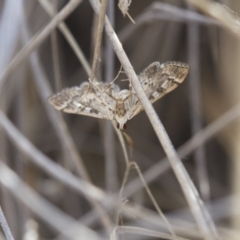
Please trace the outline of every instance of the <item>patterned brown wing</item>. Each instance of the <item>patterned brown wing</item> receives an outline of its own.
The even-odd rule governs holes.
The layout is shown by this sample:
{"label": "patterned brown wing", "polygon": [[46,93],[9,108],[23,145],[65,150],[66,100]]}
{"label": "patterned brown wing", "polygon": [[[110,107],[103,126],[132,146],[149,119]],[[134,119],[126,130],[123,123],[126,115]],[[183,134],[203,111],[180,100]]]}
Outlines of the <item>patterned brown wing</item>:
{"label": "patterned brown wing", "polygon": [[[146,95],[152,103],[153,103],[170,92],[174,90],[177,86],[183,82],[187,75],[189,70],[189,66],[187,64],[179,62],[168,62],[161,64],[158,62],[154,62],[147,67],[139,76],[139,80]],[[143,110],[143,108],[137,97],[138,96],[133,96],[132,102],[134,104],[131,118]]]}
{"label": "patterned brown wing", "polygon": [[[79,87],[67,88],[56,94],[50,97],[49,100],[50,104],[56,108],[57,110],[61,110],[65,112],[70,113],[84,115],[98,118],[109,119],[113,119],[113,114],[111,108],[107,106],[108,104],[113,105],[114,101],[112,98],[104,96],[105,100],[103,98],[103,94],[107,95],[101,92],[96,91],[95,87],[93,87],[91,83],[85,82]],[[98,84],[97,86],[101,89],[103,88],[103,85]]]}

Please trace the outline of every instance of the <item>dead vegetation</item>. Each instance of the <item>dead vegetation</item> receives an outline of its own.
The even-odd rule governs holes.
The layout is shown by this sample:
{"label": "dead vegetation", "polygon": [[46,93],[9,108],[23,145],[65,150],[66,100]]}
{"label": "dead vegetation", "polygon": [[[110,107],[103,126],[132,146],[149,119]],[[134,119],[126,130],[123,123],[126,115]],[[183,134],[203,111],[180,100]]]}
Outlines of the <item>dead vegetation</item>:
{"label": "dead vegetation", "polygon": [[[0,180],[1,184],[0,205],[2,209],[0,220],[3,229],[1,239],[24,239],[153,239],[239,239],[239,180],[240,128],[238,120],[240,113],[239,99],[240,25],[239,19],[240,5],[237,1],[216,2],[204,0],[168,1],[152,1],[136,0],[128,1],[98,0],[74,0],[68,1],[58,0],[18,1],[0,1],[0,107]],[[112,82],[122,65],[124,72],[115,82],[122,88],[128,88],[128,81],[120,81],[128,78],[146,110],[128,122],[126,136],[116,129],[115,123],[105,120],[56,112],[48,102],[48,97],[63,88],[79,85],[90,77],[90,81]],[[189,76],[181,86],[152,106],[144,94],[136,74],[155,61],[181,61],[190,64]]]}

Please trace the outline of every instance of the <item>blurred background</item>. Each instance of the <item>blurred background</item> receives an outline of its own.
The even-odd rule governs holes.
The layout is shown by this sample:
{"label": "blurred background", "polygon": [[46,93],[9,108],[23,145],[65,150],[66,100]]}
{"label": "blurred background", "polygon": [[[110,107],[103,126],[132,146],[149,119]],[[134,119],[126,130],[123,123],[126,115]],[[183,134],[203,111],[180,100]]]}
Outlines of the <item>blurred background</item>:
{"label": "blurred background", "polygon": [[[134,24],[118,9],[118,1],[109,0],[108,13],[117,34],[136,72],[139,73],[152,62],[181,61],[190,65],[190,73],[181,86],[154,104],[155,108],[176,150],[181,147],[198,132],[207,127],[206,133],[210,135],[207,139],[197,142],[197,147],[187,152],[182,151],[179,155],[186,169],[197,188],[202,199],[209,204],[209,210],[223,239],[239,239],[240,233],[239,203],[240,181],[240,142],[239,107],[231,111],[240,101],[239,65],[240,61],[240,40],[218,21],[186,1],[174,0],[167,1],[133,0],[129,8],[129,13],[136,23]],[[1,110],[13,124],[40,152],[78,177],[91,180],[93,184],[110,194],[119,192],[126,168],[123,152],[118,138],[109,121],[83,116],[56,112],[48,103],[48,97],[64,88],[79,85],[89,78],[79,59],[60,29],[52,30],[50,35],[41,43],[36,44],[33,53],[14,66],[11,61],[30,41],[33,37],[45,28],[55,14],[61,10],[70,1],[60,0],[17,0],[1,0],[0,5],[0,75],[10,68],[1,80],[0,98]],[[167,217],[178,235],[191,239],[202,239],[195,224],[180,186],[172,170],[166,166],[165,154],[145,113],[141,113],[128,122],[126,132],[133,140],[133,151],[131,160],[136,161],[143,173],[147,171],[146,179],[150,181],[149,186],[160,207]],[[8,137],[6,126],[0,120],[0,160],[15,172],[19,178],[46,200],[73,219],[84,219],[92,208],[88,201],[73,190],[54,178],[34,163],[29,155]],[[0,191],[0,203],[15,239],[60,239],[59,231],[20,201],[1,180]],[[82,50],[87,61],[91,66],[96,38],[97,20],[89,1],[83,0],[65,20],[65,24]],[[96,77],[102,81],[111,81],[117,74],[121,65],[112,50],[104,31],[100,56]],[[149,216],[157,216],[155,208],[144,189],[141,187],[125,198],[128,202],[145,208]],[[130,213],[122,218],[124,225],[143,227],[154,230],[160,229],[156,221],[149,221]],[[226,5],[235,12],[225,9],[238,20],[238,16],[233,12],[240,13],[240,2],[232,0],[223,0],[218,2]],[[122,88],[128,88],[128,82],[120,80],[128,77],[122,73],[116,82]],[[89,224],[90,228],[103,233],[103,228],[99,221]],[[124,235],[123,239],[152,239],[146,236]],[[224,123],[212,135],[213,125],[220,118]],[[128,182],[137,177],[137,173],[133,169],[130,173]],[[114,220],[114,211],[110,211],[110,220]],[[53,13],[52,17],[47,13],[48,8]],[[29,201],[33,206],[38,203]],[[83,165],[79,166],[80,157]],[[155,175],[150,175],[155,168]],[[15,137],[15,141],[23,141]]]}

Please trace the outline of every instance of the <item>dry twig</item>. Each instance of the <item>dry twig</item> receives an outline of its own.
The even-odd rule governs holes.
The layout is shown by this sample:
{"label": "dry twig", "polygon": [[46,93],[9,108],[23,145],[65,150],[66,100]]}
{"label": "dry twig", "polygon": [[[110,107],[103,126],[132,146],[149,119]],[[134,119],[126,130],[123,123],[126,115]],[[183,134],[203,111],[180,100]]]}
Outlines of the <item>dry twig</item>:
{"label": "dry twig", "polygon": [[[205,208],[199,196],[197,191],[183,165],[172,145],[172,144],[160,120],[152,106],[149,100],[146,96],[138,80],[138,78],[126,54],[123,49],[121,44],[111,25],[106,17],[105,24],[106,31],[111,42],[113,46],[114,50],[120,61],[138,96],[154,129],[156,134],[164,149],[167,155],[171,165],[180,184],[197,223],[205,239],[211,240],[216,239],[220,239],[216,230],[215,224],[213,222],[209,214]],[[91,5],[96,13],[99,13],[99,1],[95,0],[90,0]]]}

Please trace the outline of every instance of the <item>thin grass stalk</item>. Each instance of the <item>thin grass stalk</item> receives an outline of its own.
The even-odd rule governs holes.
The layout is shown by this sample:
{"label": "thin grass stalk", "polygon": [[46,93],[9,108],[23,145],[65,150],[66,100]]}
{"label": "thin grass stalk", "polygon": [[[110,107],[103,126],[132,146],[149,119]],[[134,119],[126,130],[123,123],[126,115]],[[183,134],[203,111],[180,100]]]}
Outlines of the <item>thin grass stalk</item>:
{"label": "thin grass stalk", "polygon": [[95,45],[93,60],[92,69],[90,77],[90,82],[92,82],[94,78],[98,63],[100,59],[101,45],[102,39],[102,35],[104,24],[105,17],[107,6],[107,0],[102,0],[101,3],[100,12],[98,16],[98,22],[96,38]]}
{"label": "thin grass stalk", "polygon": [[[189,209],[185,209],[179,210],[174,211],[167,214],[167,218],[168,218],[176,233],[195,239],[195,238],[199,239],[199,234],[192,220],[191,213]],[[123,208],[123,216],[129,216],[130,211],[134,216],[133,221],[134,225],[142,226],[146,226],[151,225],[152,229],[159,229],[159,225],[163,225],[162,220],[156,213],[151,210],[139,206],[135,204],[130,204],[126,203]],[[207,204],[207,207],[211,209],[212,214],[214,220],[221,221],[231,217],[239,215],[240,211],[240,208],[234,209],[234,212],[229,211],[229,206],[239,202],[240,196],[239,194],[228,197],[223,197],[222,199],[218,199]],[[240,232],[232,229],[227,229],[223,227],[218,227],[219,232],[220,232],[224,239],[238,239],[239,234],[235,235]],[[133,225],[132,223],[129,224]]]}
{"label": "thin grass stalk", "polygon": [[120,234],[125,234],[130,233],[132,234],[144,236],[151,237],[166,239],[171,240],[190,240],[188,239],[176,236],[170,235],[170,234],[153,231],[151,230],[138,227],[120,226],[119,226],[114,229],[114,232]]}
{"label": "thin grass stalk", "polygon": [[[129,162],[126,168],[126,169],[122,184],[119,194],[119,200],[120,202],[123,197],[123,192],[129,176],[130,171],[132,168],[136,170],[140,179],[141,182],[144,188],[153,204],[159,215],[163,220],[169,232],[174,236],[176,236],[171,226],[171,225],[167,219],[164,215],[159,206],[151,191],[146,182],[143,176],[139,167],[136,162]],[[115,220],[115,227],[117,227],[117,223],[119,222],[120,213],[121,209],[118,209]]]}
{"label": "thin grass stalk", "polygon": [[[58,26],[59,29],[64,36],[71,47],[82,65],[88,76],[90,77],[91,71],[90,65],[89,65],[87,60],[84,55],[79,45],[74,37],[67,26],[64,22],[60,22]],[[38,0],[41,5],[47,13],[51,16],[53,16],[54,13],[53,8],[49,2],[48,0]]]}
{"label": "thin grass stalk", "polygon": [[58,24],[62,21],[75,10],[75,8],[83,1],[81,0],[72,0],[57,14],[43,30],[38,33],[30,40],[28,44],[19,51],[11,61],[7,67],[1,72],[0,79],[0,89],[2,89],[2,87],[7,78],[12,71],[23,61],[35,50],[39,47],[42,42],[51,34],[52,30],[56,28]]}
{"label": "thin grass stalk", "polygon": [[[156,230],[160,231],[165,232],[166,227],[164,226],[166,225],[161,216],[154,211],[138,205],[136,204],[132,204],[126,203],[123,208],[122,212],[125,217],[129,216],[129,212],[131,212],[133,216],[129,224],[129,225],[134,226],[142,226],[146,227],[149,226],[152,230]],[[201,234],[199,231],[196,227],[196,225],[193,220],[192,216],[188,216],[188,218],[184,218],[185,216],[180,215],[179,217],[178,213],[177,215],[178,211],[177,209],[176,211],[166,214],[166,216],[170,223],[176,235],[184,236],[192,239],[203,239],[201,238]],[[190,211],[187,212],[191,215]]]}
{"label": "thin grass stalk", "polygon": [[[52,31],[51,38],[51,42],[53,61],[53,67],[54,75],[55,89],[59,92],[62,88],[61,74],[60,65],[59,46],[58,41],[58,34],[57,29],[55,29]],[[54,0],[53,5],[53,17],[55,17],[58,11],[58,0]]]}
{"label": "thin grass stalk", "polygon": [[[127,182],[131,168],[130,162],[129,162],[126,167],[126,168],[123,179],[121,187],[119,192],[118,199],[119,202],[122,202],[124,188]],[[123,206],[119,205],[121,206],[116,210],[116,214],[114,222],[116,228],[119,224],[120,217],[121,211],[122,210],[121,207]]]}
{"label": "thin grass stalk", "polygon": [[[158,229],[158,231],[165,231],[165,224],[160,216],[153,211],[146,208],[142,206],[135,204],[126,202],[126,203],[122,205],[122,215],[128,218],[130,221],[129,225],[146,226],[151,226],[152,229]],[[186,236],[191,239],[199,238],[200,234],[192,220],[191,213],[188,208],[182,210],[178,210],[168,213],[166,217],[170,220],[171,225],[176,233],[180,235]],[[237,194],[236,196],[228,197],[221,199],[216,200],[206,205],[212,210],[213,219],[218,221],[225,220],[230,217],[234,215],[238,215],[240,211],[240,208],[233,212],[229,212],[228,209],[229,204],[234,204],[238,202],[240,198]],[[217,228],[223,237],[223,239],[231,239],[238,240],[238,231],[233,231],[220,227]],[[88,214],[88,219],[82,217],[79,221],[83,224],[89,225],[90,224],[94,224],[99,216],[92,211],[90,216]],[[56,240],[61,240],[59,239],[53,239]]]}
{"label": "thin grass stalk", "polygon": [[[63,34],[75,53],[86,72],[89,77],[90,77],[91,71],[90,65],[88,63],[80,47],[71,33],[67,27],[65,23],[60,23],[58,27]],[[125,160],[129,161],[127,152],[123,137],[115,127],[115,126],[114,122],[113,125],[117,134],[123,150],[124,154]],[[49,3],[45,0],[38,0],[42,6],[47,12],[49,15],[53,15],[53,9]]]}
{"label": "thin grass stalk", "polygon": [[[76,169],[79,175],[86,181],[91,182],[90,177],[86,169],[83,161],[78,152],[65,123],[61,115],[54,110],[50,105],[47,100],[52,93],[49,85],[45,75],[41,67],[37,54],[33,53],[30,57],[31,61],[30,62],[33,68],[33,73],[34,71],[35,76],[34,80],[36,81],[37,89],[38,90],[43,103],[48,115],[64,149],[67,155],[70,156],[70,164],[72,165],[72,169]],[[101,220],[105,228],[108,232],[110,230],[111,222],[107,215],[104,213],[104,209],[92,198],[91,202],[100,212],[102,216]],[[25,38],[29,35],[25,25],[24,24],[24,29],[23,33]]]}
{"label": "thin grass stalk", "polygon": [[[66,124],[60,114],[53,109],[48,102],[48,97],[53,94],[45,74],[41,66],[38,55],[34,52],[30,57],[30,63],[35,77],[34,79],[37,87],[36,88],[39,93],[41,99],[44,107],[56,133],[62,145],[68,156],[70,156],[70,164],[72,164],[72,169],[76,169],[79,175],[85,180],[90,181],[90,178],[87,172],[83,161],[80,156],[72,139],[69,132],[68,132]],[[23,30],[22,32],[25,43],[29,38],[29,33],[26,25],[24,21],[23,26]]]}
{"label": "thin grass stalk", "polygon": [[[54,205],[47,201],[35,192],[29,187],[9,168],[4,164],[0,161],[0,180],[3,185],[20,201],[28,207],[31,211],[39,216],[43,220],[51,226],[56,230],[62,233],[66,237],[74,240],[78,238],[85,239],[98,240],[103,239],[97,234],[92,230],[77,222],[72,218],[63,212],[57,209]],[[69,228],[73,228],[71,232],[65,230]],[[8,238],[12,240],[14,238]]]}
{"label": "thin grass stalk", "polygon": [[6,219],[2,210],[2,209],[0,205],[0,223],[3,230],[5,236],[7,240],[14,240],[13,236],[9,227]]}
{"label": "thin grass stalk", "polygon": [[31,160],[38,166],[51,176],[53,177],[72,189],[82,194],[87,197],[88,200],[93,199],[103,202],[108,201],[105,199],[109,199],[109,196],[104,194],[105,193],[93,185],[80,179],[76,177],[68,171],[67,171],[59,165],[39,151],[28,139],[23,136],[9,120],[4,113],[0,109],[0,124],[2,128],[6,134],[12,141],[17,148]]}
{"label": "thin grass stalk", "polygon": [[[188,23],[188,59],[190,64],[189,79],[188,84],[189,82],[189,89],[190,111],[190,115],[192,135],[194,135],[201,130],[202,126],[202,117],[201,94],[200,71],[200,56],[199,51],[200,47],[199,38],[200,40],[199,23]],[[206,160],[206,156],[205,149],[202,144],[194,153],[194,158],[199,187],[200,192],[202,197],[204,201],[208,201],[210,198],[210,188],[208,175],[207,171]]]}
{"label": "thin grass stalk", "polygon": [[90,202],[92,202],[101,218],[107,231],[111,231],[110,230],[111,223],[108,222],[107,216],[103,209],[97,206],[102,206],[97,203],[95,205],[95,201],[107,202],[111,202],[110,197],[105,195],[101,190],[90,184],[74,177],[72,174],[53,162],[52,160],[45,156],[39,151],[19,132],[4,115],[0,110],[0,125],[5,129],[8,136],[12,139],[14,143],[19,149],[21,151],[32,160],[36,164],[52,176],[60,181],[78,192],[83,194]]}
{"label": "thin grass stalk", "polygon": [[218,21],[221,26],[230,32],[236,37],[240,39],[240,30],[239,32],[240,26],[240,21],[235,14],[233,14],[232,10],[226,8],[225,5],[221,5],[221,4],[215,1],[209,0],[184,0],[188,3],[191,4],[196,7],[195,8],[200,10],[214,19]]}
{"label": "thin grass stalk", "polygon": [[[106,79],[105,81],[110,83],[114,78],[115,60],[114,52],[110,42],[108,38],[106,38],[105,43],[106,43],[105,50],[105,59],[106,71],[105,75]],[[115,23],[115,2],[113,1],[108,1],[107,14],[108,17],[110,22],[114,29]]]}
{"label": "thin grass stalk", "polygon": [[[240,118],[240,104],[237,104],[212,123],[209,124],[203,129],[197,133],[183,145],[177,150],[178,154],[183,158],[191,153],[200,146],[204,144],[212,138],[219,132],[232,123]],[[164,158],[144,172],[144,177],[147,183],[149,183],[155,180],[172,168],[169,163],[167,159],[168,158]],[[141,188],[141,181],[138,179],[134,179],[126,186],[125,193],[127,197],[133,194]]]}
{"label": "thin grass stalk", "polygon": [[[83,67],[89,77],[90,77],[91,71],[90,65],[88,63],[80,47],[71,33],[65,23],[60,23],[58,26],[60,30],[61,31],[76,55]],[[112,123],[116,132],[122,147],[124,153],[124,157],[127,162],[129,162],[128,156],[124,140],[122,135],[115,126],[115,123]],[[49,15],[53,15],[53,9],[47,0],[38,0],[39,2]]]}
{"label": "thin grass stalk", "polygon": [[[28,119],[29,120],[28,116],[29,117],[27,109],[27,79],[27,73],[27,68],[25,65],[23,68],[19,69],[19,78],[17,83],[16,84],[16,92],[14,108],[14,115],[15,113],[14,119],[15,117],[14,122],[16,122],[16,126],[21,132],[25,133],[27,132],[26,130],[29,123],[29,122],[25,120]],[[23,236],[25,229],[26,225],[25,225],[29,216],[28,212],[25,207],[19,204],[17,204],[17,211],[15,212],[18,212],[17,217],[15,216],[18,233],[17,235]],[[24,156],[17,148],[14,155],[14,160],[15,166],[14,168],[19,177],[23,179],[25,178],[27,172],[27,168],[24,160]]]}
{"label": "thin grass stalk", "polygon": [[[109,121],[104,121],[104,142],[105,164],[105,177],[106,187],[107,191],[111,192],[115,192],[117,190],[119,183],[118,184],[117,169],[117,162],[116,153],[115,140],[114,129],[111,122]],[[114,79],[114,69],[115,65],[114,52],[108,38],[106,38],[105,44],[106,42],[105,50],[104,55],[105,53],[105,81],[109,83]],[[107,14],[112,25],[113,26],[114,26],[115,20],[115,2],[113,1],[108,1],[107,12]]]}
{"label": "thin grass stalk", "polygon": [[112,126],[114,127],[115,131],[117,134],[122,150],[123,150],[124,158],[126,165],[127,166],[130,161],[126,145],[124,139],[123,135],[117,128],[114,122],[112,122]]}
{"label": "thin grass stalk", "polygon": [[221,25],[219,22],[207,16],[205,16],[199,13],[184,9],[169,4],[158,2],[153,2],[145,11],[136,18],[136,24],[129,23],[126,27],[125,27],[118,33],[119,39],[123,42],[125,42],[129,36],[131,36],[135,30],[136,30],[143,25],[148,23],[150,24],[154,21],[161,21],[166,20],[164,21],[179,22],[195,22],[200,24],[215,25]]}
{"label": "thin grass stalk", "polygon": [[115,147],[115,134],[114,129],[111,122],[109,121],[105,121],[103,122],[104,126],[104,130],[103,137],[104,146],[105,166],[105,180],[106,190],[109,192],[116,192],[117,189],[119,184],[118,185],[117,165],[117,161]]}
{"label": "thin grass stalk", "polygon": [[[159,118],[151,104],[149,100],[146,96],[138,80],[138,78],[126,54],[123,49],[121,44],[106,16],[105,25],[106,31],[111,42],[113,46],[115,52],[118,57],[136,92],[138,97],[141,102],[152,125],[159,140],[162,145],[164,150],[167,155],[176,176],[182,188],[184,194],[195,218],[196,222],[202,233],[204,238],[208,240],[220,239],[216,229],[215,225],[201,200],[197,191],[184,167],[175,150]],[[95,0],[89,0],[95,12],[98,14],[100,10],[99,1]]]}
{"label": "thin grass stalk", "polygon": [[158,204],[145,180],[141,171],[137,163],[136,162],[132,162],[131,164],[136,170],[139,176],[144,188],[152,202],[159,215],[163,220],[166,226],[170,233],[174,236],[176,236],[176,235],[173,230],[171,225],[168,220],[163,213]]}
{"label": "thin grass stalk", "polygon": [[[65,23],[60,23],[58,27],[65,37],[75,53],[79,60],[83,66],[89,77],[90,77],[91,71],[90,67],[80,47],[67,27]],[[125,159],[127,161],[129,161],[127,152],[123,137],[115,127],[114,123],[112,123],[116,131],[123,150]],[[47,12],[49,15],[53,15],[53,10],[49,3],[45,0],[39,0],[40,3]]]}
{"label": "thin grass stalk", "polygon": [[[8,0],[8,1],[1,2],[0,29],[0,36],[5,36],[0,38],[0,73],[7,67],[17,49],[17,44],[19,39],[20,31],[20,27],[19,27],[22,16],[22,5],[21,1]],[[15,236],[17,235],[19,225],[18,223],[18,219],[16,215],[17,209],[14,200],[7,190],[1,185],[0,194],[0,199],[2,208],[3,207],[5,215],[11,227],[12,234]],[[3,132],[0,132],[0,157],[4,162],[9,162],[9,147],[7,139]],[[1,95],[1,100],[0,102],[1,108],[8,112],[10,103],[12,98],[10,93],[5,93]],[[15,88],[11,88],[10,92],[11,91]]]}

